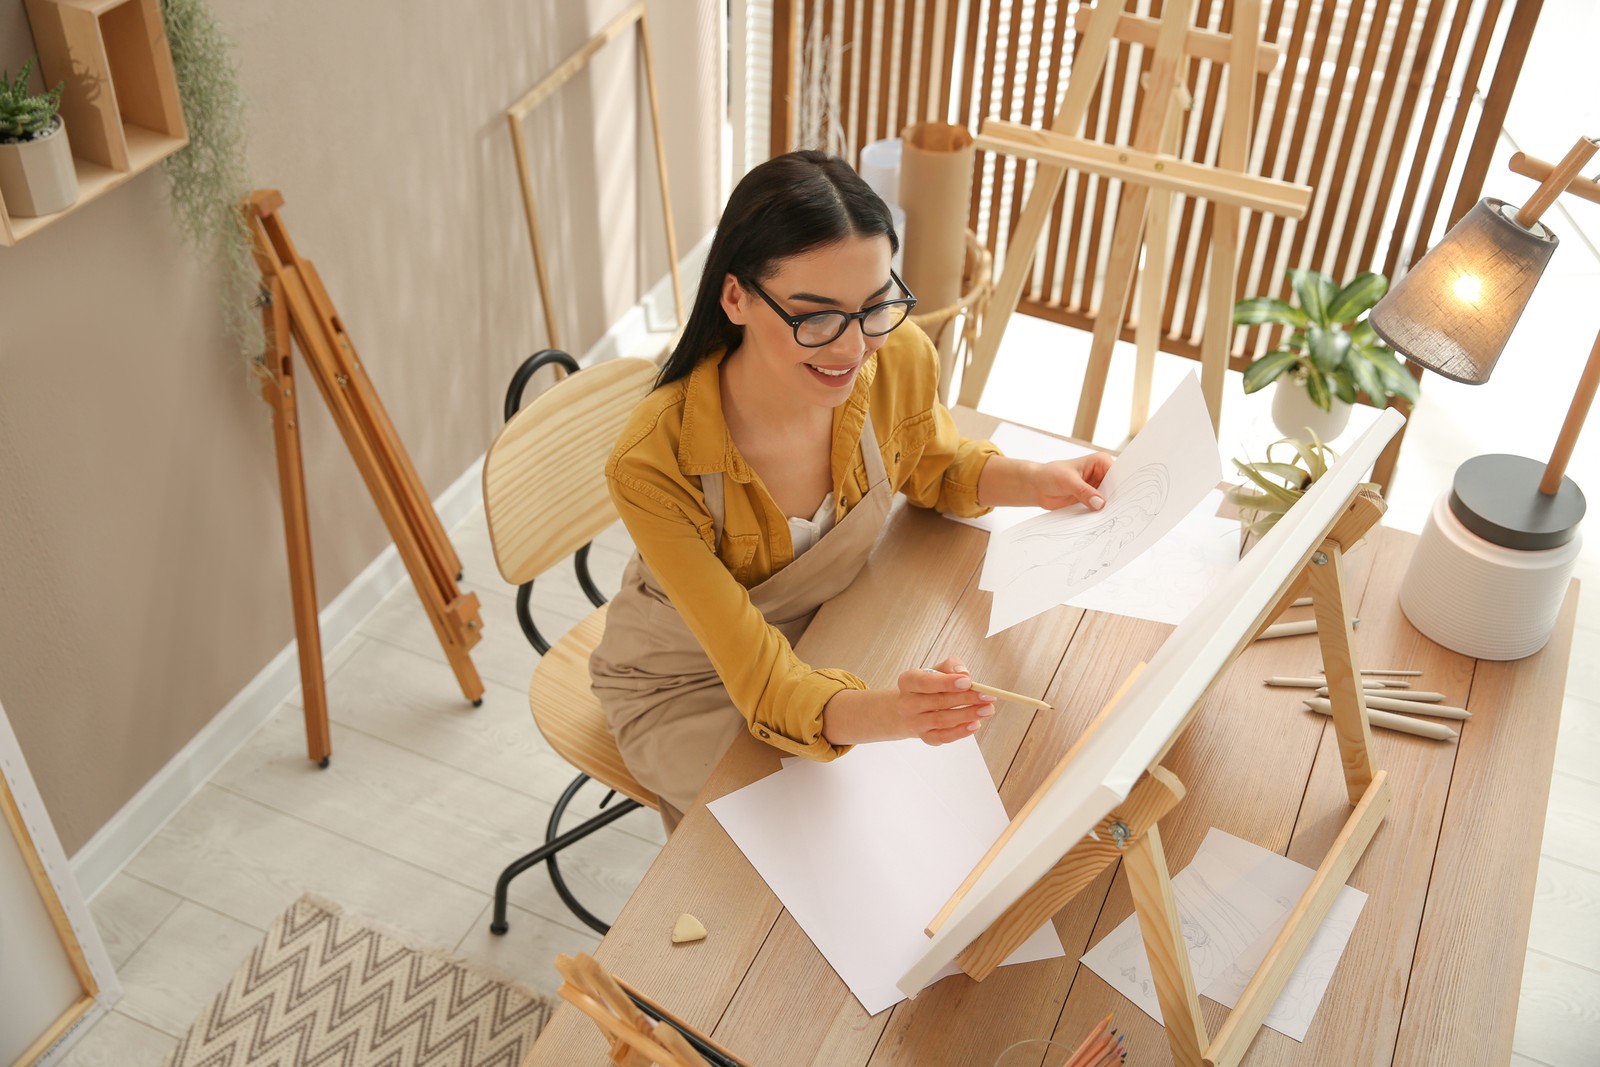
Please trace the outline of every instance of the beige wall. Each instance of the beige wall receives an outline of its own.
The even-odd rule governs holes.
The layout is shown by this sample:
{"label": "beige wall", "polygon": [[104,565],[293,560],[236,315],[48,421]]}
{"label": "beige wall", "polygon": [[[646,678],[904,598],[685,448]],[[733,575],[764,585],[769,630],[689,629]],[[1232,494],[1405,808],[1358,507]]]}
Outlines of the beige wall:
{"label": "beige wall", "polygon": [[[204,263],[179,241],[166,206],[164,176],[150,171],[12,248],[0,248],[0,695],[67,851],[76,851],[293,637],[270,424],[225,336]],[[431,496],[443,491],[482,452],[496,427],[503,384],[518,361],[545,343],[503,109],[623,6],[622,0],[475,0],[451,4],[364,0],[213,0],[213,10],[234,39],[249,106],[252,181],[284,191],[289,229],[302,253],[316,262]],[[567,298],[560,322],[567,347],[581,354],[665,271],[653,166],[641,113],[631,44],[619,40],[530,122],[557,288]],[[651,9],[677,225],[684,250],[715,224],[719,132],[717,0],[654,0]],[[387,536],[319,397],[304,396],[301,409],[319,592],[325,605],[387,544]],[[0,0],[0,67],[15,69],[31,50],[22,0]]]}

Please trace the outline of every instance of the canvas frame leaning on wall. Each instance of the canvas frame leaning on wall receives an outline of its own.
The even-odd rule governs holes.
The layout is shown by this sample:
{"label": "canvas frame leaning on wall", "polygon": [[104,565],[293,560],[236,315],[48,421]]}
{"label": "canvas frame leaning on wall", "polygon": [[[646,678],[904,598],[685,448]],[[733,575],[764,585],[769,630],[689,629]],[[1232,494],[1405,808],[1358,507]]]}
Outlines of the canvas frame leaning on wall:
{"label": "canvas frame leaning on wall", "polygon": [[6,829],[0,835],[0,914],[0,1067],[46,1067],[61,1060],[69,1046],[120,998],[122,990],[38,792],[4,710],[0,706],[0,820]]}

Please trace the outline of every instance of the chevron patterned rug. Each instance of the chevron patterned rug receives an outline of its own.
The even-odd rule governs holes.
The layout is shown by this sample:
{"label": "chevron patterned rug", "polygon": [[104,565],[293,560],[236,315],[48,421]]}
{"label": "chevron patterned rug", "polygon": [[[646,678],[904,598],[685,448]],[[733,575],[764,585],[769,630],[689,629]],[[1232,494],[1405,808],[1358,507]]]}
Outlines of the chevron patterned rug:
{"label": "chevron patterned rug", "polygon": [[338,906],[308,893],[282,914],[228,985],[203,1012],[167,1062],[166,1067],[518,1067],[553,1010],[553,1002],[526,988],[484,977],[443,952],[418,947],[406,937],[345,914]]}

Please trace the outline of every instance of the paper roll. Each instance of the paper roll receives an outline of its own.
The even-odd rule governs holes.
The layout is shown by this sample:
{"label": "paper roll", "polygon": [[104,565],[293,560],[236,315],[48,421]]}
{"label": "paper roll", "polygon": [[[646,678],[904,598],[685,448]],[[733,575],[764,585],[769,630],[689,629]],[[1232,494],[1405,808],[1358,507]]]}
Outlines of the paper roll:
{"label": "paper roll", "polygon": [[963,126],[941,123],[925,123],[908,126],[902,133],[899,202],[907,214],[903,278],[918,299],[921,314],[948,307],[961,298],[965,249],[965,237],[975,153],[972,134]]}

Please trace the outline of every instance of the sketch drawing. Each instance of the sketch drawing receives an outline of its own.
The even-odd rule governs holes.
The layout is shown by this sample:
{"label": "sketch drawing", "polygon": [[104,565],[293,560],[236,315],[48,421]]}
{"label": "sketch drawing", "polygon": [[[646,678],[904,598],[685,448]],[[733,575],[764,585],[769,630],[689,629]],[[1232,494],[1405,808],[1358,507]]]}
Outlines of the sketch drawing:
{"label": "sketch drawing", "polygon": [[1169,471],[1164,462],[1146,464],[1127,475],[1102,512],[1079,510],[1054,513],[1030,524],[1029,530],[1012,541],[1016,553],[1003,561],[997,576],[997,588],[1031,587],[1043,583],[1056,587],[1078,588],[1119,562],[1124,549],[1139,538],[1166,506],[1169,492]]}

